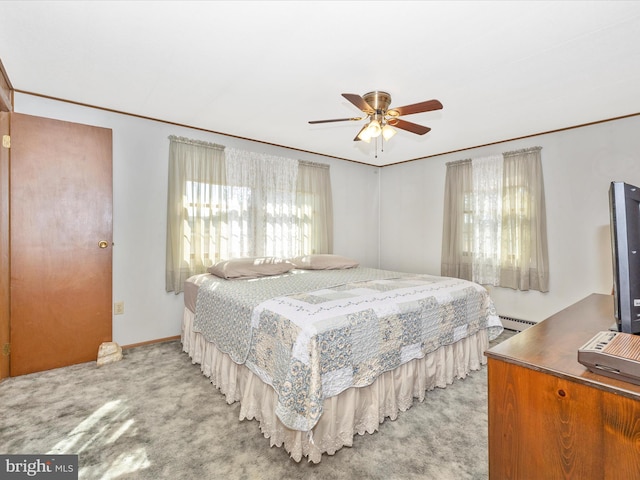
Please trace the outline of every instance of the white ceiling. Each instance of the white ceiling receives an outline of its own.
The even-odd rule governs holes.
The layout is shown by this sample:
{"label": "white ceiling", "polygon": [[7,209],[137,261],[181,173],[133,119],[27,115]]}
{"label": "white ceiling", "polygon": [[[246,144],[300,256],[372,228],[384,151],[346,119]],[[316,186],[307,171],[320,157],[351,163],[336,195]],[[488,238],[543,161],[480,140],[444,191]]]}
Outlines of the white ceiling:
{"label": "white ceiling", "polygon": [[[0,57],[15,89],[373,165],[385,165],[640,112],[640,1],[612,1],[449,1],[335,1],[212,1],[72,2],[0,1]],[[443,110],[401,117],[433,128],[424,137],[400,130],[375,157],[375,145],[352,141],[364,121],[308,125],[309,120],[354,117],[361,113],[340,93],[363,93],[380,89],[392,94],[391,108],[436,98],[444,104]]]}

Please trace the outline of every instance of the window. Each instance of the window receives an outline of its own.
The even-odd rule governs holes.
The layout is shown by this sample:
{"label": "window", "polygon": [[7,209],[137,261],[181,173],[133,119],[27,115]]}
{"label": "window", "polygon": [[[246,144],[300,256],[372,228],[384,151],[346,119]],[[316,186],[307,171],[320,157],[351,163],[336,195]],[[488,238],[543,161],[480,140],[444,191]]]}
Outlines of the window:
{"label": "window", "polygon": [[524,290],[548,291],[548,258],[546,234],[546,219],[540,148],[510,152],[503,155],[448,163],[446,177],[441,275],[470,279],[478,283]]}
{"label": "window", "polygon": [[181,249],[183,265],[190,265],[193,269],[195,265],[201,265],[205,268],[219,260],[219,249],[225,234],[224,227],[230,209],[226,200],[233,197],[229,194],[230,188],[224,185],[204,183],[188,179],[185,183],[185,193],[183,202],[183,210],[185,214],[181,220],[182,224],[182,240],[184,244]]}
{"label": "window", "polygon": [[332,253],[332,206],[329,167],[325,165],[226,148],[213,144],[170,136],[169,186],[167,229],[166,291],[182,292],[184,280],[192,275],[205,272],[208,267],[220,260],[239,257],[260,256],[276,256],[286,258],[308,253]]}

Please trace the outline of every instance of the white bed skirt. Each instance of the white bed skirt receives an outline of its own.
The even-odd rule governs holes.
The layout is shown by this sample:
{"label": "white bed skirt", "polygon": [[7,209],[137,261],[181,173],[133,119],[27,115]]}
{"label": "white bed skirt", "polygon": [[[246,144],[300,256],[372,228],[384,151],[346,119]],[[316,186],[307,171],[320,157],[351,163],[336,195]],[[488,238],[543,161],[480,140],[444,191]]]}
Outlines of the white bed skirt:
{"label": "white bed skirt", "polygon": [[452,383],[455,378],[465,378],[470,371],[479,369],[487,362],[483,352],[488,348],[488,335],[485,329],[452,345],[442,347],[423,358],[414,360],[381,375],[368,387],[350,388],[337,396],[326,399],[323,404],[323,414],[311,433],[292,430],[284,426],[275,414],[277,395],[271,386],[265,383],[245,366],[237,364],[192,329],[194,314],[185,307],[183,316],[182,335],[183,351],[189,354],[194,364],[200,364],[202,372],[226,397],[227,403],[241,402],[239,420],[257,418],[263,435],[270,440],[271,446],[283,447],[297,463],[304,457],[315,463],[320,463],[323,452],[332,455],[344,446],[351,446],[355,434],[374,433],[385,418],[396,419],[399,412],[405,411],[411,407],[415,398],[423,402],[427,391],[437,387],[443,388]]}

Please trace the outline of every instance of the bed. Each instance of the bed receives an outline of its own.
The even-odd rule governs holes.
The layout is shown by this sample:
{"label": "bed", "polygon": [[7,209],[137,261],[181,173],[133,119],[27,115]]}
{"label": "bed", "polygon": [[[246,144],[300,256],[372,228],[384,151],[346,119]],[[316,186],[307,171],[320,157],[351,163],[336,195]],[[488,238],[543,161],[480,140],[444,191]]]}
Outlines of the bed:
{"label": "bed", "polygon": [[489,341],[501,334],[502,326],[487,291],[479,285],[465,280],[358,267],[327,269],[301,268],[294,263],[291,269],[253,278],[226,278],[222,275],[202,274],[187,279],[184,290],[185,305],[182,326],[182,349],[231,403],[240,402],[239,420],[257,419],[263,434],[273,446],[283,447],[294,461],[321,462],[323,452],[332,456],[342,447],[352,445],[355,434],[374,433],[386,418],[395,419],[399,412],[408,410],[415,400],[423,401],[428,391],[436,387],[445,387],[486,363],[484,353]]}

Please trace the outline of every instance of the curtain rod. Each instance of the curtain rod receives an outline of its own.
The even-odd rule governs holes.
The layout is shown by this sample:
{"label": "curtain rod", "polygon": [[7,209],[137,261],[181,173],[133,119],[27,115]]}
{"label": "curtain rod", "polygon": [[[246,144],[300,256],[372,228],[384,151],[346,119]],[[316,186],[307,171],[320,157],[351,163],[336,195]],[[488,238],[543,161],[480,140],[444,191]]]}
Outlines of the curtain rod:
{"label": "curtain rod", "polygon": [[454,166],[469,163],[473,160],[471,159],[464,159],[460,160],[448,162],[446,164],[447,168],[449,166]]}
{"label": "curtain rod", "polygon": [[[541,150],[542,148],[541,146],[533,147],[522,149],[506,152],[504,152],[501,154],[505,157],[523,154],[526,153],[531,153],[536,152]],[[472,161],[472,159],[464,159],[460,160],[448,162],[447,161],[446,166],[455,166],[460,164],[464,164]]]}
{"label": "curtain rod", "polygon": [[324,168],[329,169],[331,165],[326,164],[309,161],[302,160],[298,160],[299,164],[301,165],[319,168]]}
{"label": "curtain rod", "polygon": [[191,139],[184,137],[179,137],[171,134],[168,138],[174,142],[192,145],[205,147],[220,150],[224,150],[225,146],[209,142],[199,140]]}
{"label": "curtain rod", "polygon": [[535,146],[537,147],[533,147],[506,152],[503,153],[504,156],[509,156],[521,154],[526,153],[532,153],[538,151],[539,151],[543,148],[539,146]]}

